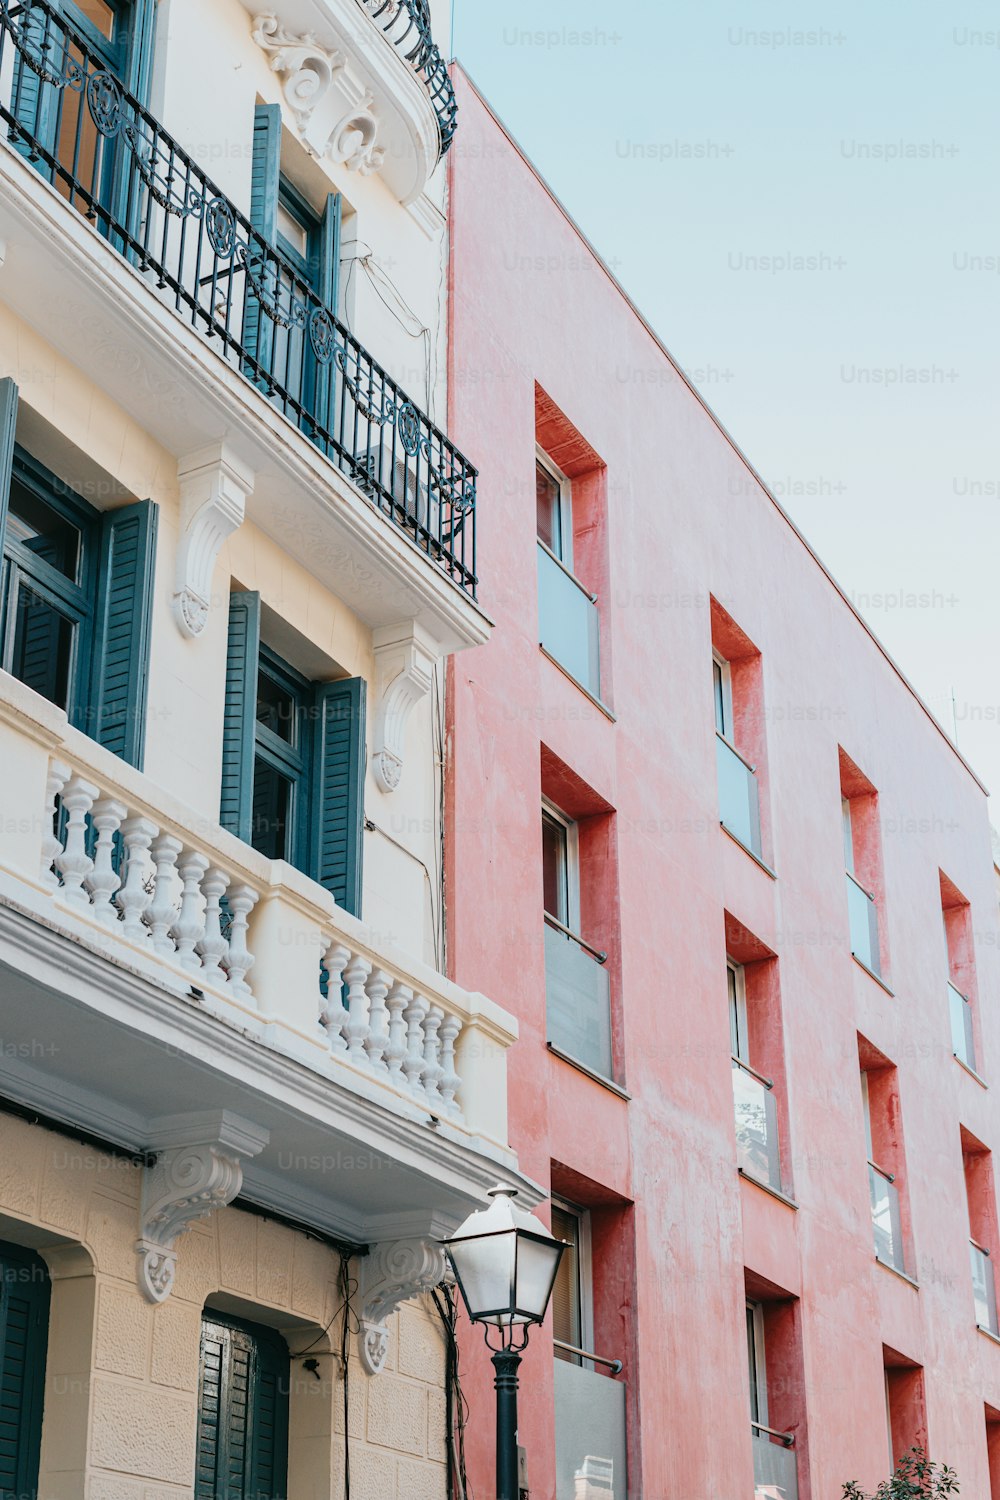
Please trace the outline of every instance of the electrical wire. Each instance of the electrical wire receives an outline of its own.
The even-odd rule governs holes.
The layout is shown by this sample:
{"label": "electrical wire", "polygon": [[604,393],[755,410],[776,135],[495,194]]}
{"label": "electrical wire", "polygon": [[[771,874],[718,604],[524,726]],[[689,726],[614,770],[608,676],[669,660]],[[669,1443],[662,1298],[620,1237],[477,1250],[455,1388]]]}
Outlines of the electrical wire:
{"label": "electrical wire", "polygon": [[[344,1500],[350,1500],[350,1434],[349,1411],[349,1344],[352,1285],[348,1258],[341,1256],[340,1285],[344,1313],[341,1330],[341,1351],[344,1400]],[[353,1290],[357,1290],[357,1283],[353,1282]]]}
{"label": "electrical wire", "polygon": [[456,1332],[457,1316],[457,1299],[453,1288],[443,1285],[431,1293],[445,1332],[446,1350],[446,1399],[448,1500],[474,1500],[467,1473],[465,1446],[465,1430],[470,1410],[462,1389],[459,1364],[459,1349]]}

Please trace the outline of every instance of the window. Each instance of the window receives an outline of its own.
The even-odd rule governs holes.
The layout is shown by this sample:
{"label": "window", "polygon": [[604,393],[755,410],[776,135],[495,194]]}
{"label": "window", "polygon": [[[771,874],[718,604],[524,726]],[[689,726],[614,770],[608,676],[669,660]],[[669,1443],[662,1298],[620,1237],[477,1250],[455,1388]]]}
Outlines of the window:
{"label": "window", "polygon": [[[79,183],[105,208],[117,196],[121,208],[127,195],[119,168],[129,154],[115,133],[104,134],[97,129],[86,88],[54,88],[50,82],[41,83],[39,73],[19,54],[15,65],[13,111],[20,125],[42,150],[22,138],[14,146],[66,197],[80,203]],[[108,71],[144,103],[148,92],[156,0],[54,0],[55,17],[31,2],[22,7],[18,21],[33,58],[44,60],[49,70],[69,76],[76,68],[91,76]],[[97,228],[106,233],[108,218],[97,214]]]}
{"label": "window", "polygon": [[582,1349],[591,1350],[593,1345],[593,1298],[592,1293],[590,1223],[587,1211],[553,1198],[552,1207],[552,1233],[558,1239],[564,1240],[569,1247],[563,1254],[553,1293],[553,1331],[556,1357],[577,1365],[584,1364],[582,1356],[572,1351]]}
{"label": "window", "polygon": [[365,683],[361,678],[312,683],[261,641],[261,603],[257,593],[233,592],[230,603],[220,822],[267,857],[284,859],[326,887],[343,908],[359,916],[361,905],[364,771],[365,767]]}
{"label": "window", "polygon": [[538,642],[545,653],[591,697],[600,701],[607,694],[609,642],[598,602],[608,586],[610,573],[607,532],[606,469],[598,455],[537,385],[535,392],[536,435],[535,456],[538,593]]}
{"label": "window", "polygon": [[578,934],[581,923],[581,884],[580,831],[577,824],[546,803],[542,810],[542,870],[548,1042],[558,1051],[604,1077],[612,1077],[611,994],[606,952],[599,951]]}
{"label": "window", "polygon": [[883,899],[884,881],[877,791],[841,748],[840,753],[841,823],[847,887],[850,945],[851,955],[876,978],[883,979],[887,967],[885,936],[879,920],[879,906]]}
{"label": "window", "polygon": [[806,1418],[800,1320],[796,1300],[748,1271],[745,1275],[746,1291],[746,1328],[750,1416],[755,1488],[756,1495],[797,1495],[798,1446],[805,1437]]}
{"label": "window", "polygon": [[727,959],[727,981],[728,989],[731,1049],[733,1057],[745,1063],[749,1061],[745,975],[742,966]]}
{"label": "window", "polygon": [[1000,1324],[998,1320],[994,1260],[1000,1240],[998,1228],[992,1152],[963,1127],[960,1132],[969,1220],[971,1269],[976,1322],[979,1328],[1000,1338]]}
{"label": "window", "polygon": [[907,1252],[910,1235],[908,1202],[905,1189],[906,1165],[902,1136],[897,1069],[867,1041],[859,1037],[860,1080],[875,1256],[876,1260],[907,1276]]}
{"label": "window", "polygon": [[761,779],[758,774],[764,759],[763,677],[760,653],[714,599],[711,604],[712,640],[712,688],[721,825],[760,861],[763,855]]}
{"label": "window", "polygon": [[927,1448],[927,1425],[923,1369],[911,1360],[883,1345],[883,1356],[885,1372],[886,1410],[889,1474],[894,1471],[899,1460],[913,1447]]}
{"label": "window", "polygon": [[544,806],[542,815],[544,908],[546,914],[566,928],[576,931],[579,925],[579,845],[576,825],[549,806]]}
{"label": "window", "polygon": [[194,1500],[284,1500],[287,1489],[290,1365],[288,1347],[274,1330],[207,1312],[202,1322]]}
{"label": "window", "polygon": [[746,1305],[746,1320],[750,1397],[751,1423],[755,1426],[768,1427],[768,1415],[766,1369],[764,1350],[764,1312],[762,1304],[748,1301]]}
{"label": "window", "polygon": [[536,456],[537,538],[572,572],[572,483],[543,455]]}
{"label": "window", "polygon": [[[294,274],[294,283],[271,256],[258,269],[258,282],[262,282],[268,299],[288,308],[292,300],[302,301],[310,292],[336,316],[339,309],[339,269],[342,208],[340,194],[330,193],[319,211],[281,170],[281,110],[277,105],[258,105],[255,112],[251,188],[251,224],[265,243],[278,251]],[[248,371],[267,388],[267,373],[274,373],[299,407],[300,424],[309,436],[315,435],[315,422],[326,423],[330,381],[319,379],[319,370],[308,332],[300,327],[284,327],[262,314],[259,298],[252,284],[247,284],[243,344],[261,369]]]}
{"label": "window", "polygon": [[979,1065],[977,1052],[975,1015],[978,999],[978,989],[974,949],[974,936],[971,906],[945,874],[940,871],[944,947],[947,967],[949,1018],[953,1055],[966,1067],[978,1075]]}
{"label": "window", "polygon": [[70,722],[133,765],[142,766],[157,513],[151,502],[141,502],[101,514],[36,459],[13,445],[17,392],[11,381],[0,382],[0,532],[3,542],[0,588],[0,666],[67,713]]}
{"label": "window", "polygon": [[50,1299],[50,1283],[47,1267],[39,1255],[15,1245],[0,1243],[0,1434],[0,1494],[30,1500],[37,1496]]}

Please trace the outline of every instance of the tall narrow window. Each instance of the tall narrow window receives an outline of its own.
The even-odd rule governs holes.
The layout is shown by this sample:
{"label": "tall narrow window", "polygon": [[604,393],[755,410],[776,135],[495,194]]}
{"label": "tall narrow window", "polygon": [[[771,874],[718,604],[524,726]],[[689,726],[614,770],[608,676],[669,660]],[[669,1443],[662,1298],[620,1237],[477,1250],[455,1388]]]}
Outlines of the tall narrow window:
{"label": "tall narrow window", "polygon": [[577,823],[546,803],[541,816],[543,909],[547,1011],[547,1040],[559,1053],[606,1077],[612,1077],[611,994],[606,952],[599,951],[581,933],[581,875],[580,832]]}
{"label": "tall narrow window", "polygon": [[290,1364],[288,1350],[282,1338],[272,1329],[209,1313],[202,1322],[195,1488],[195,1500],[285,1500],[287,1486]]}
{"label": "tall narrow window", "polygon": [[545,913],[567,928],[574,927],[578,919],[579,903],[579,879],[576,831],[573,825],[550,810],[542,809],[544,905]]}
{"label": "tall narrow window", "polygon": [[[152,502],[141,502],[101,514],[36,459],[11,443],[5,453],[0,442],[0,536],[2,540],[2,584],[0,588],[0,666],[67,713],[70,722],[132,764],[142,766],[157,512]],[[17,390],[6,380],[0,383],[0,429],[4,427],[3,404],[12,434]]]}
{"label": "tall narrow window", "polygon": [[327,888],[342,907],[359,916],[361,903],[365,748],[365,684],[362,678],[312,683],[261,641],[261,611],[259,594],[234,591],[230,603],[220,822],[270,858],[285,859]]}
{"label": "tall narrow window", "polygon": [[[744,966],[729,958],[726,967],[730,1036],[732,1058],[737,1160],[740,1171],[754,1181],[778,1191],[782,1190],[782,1177],[777,1108],[772,1080],[759,1071],[760,1064],[756,1056],[752,1056],[747,977]],[[765,964],[752,965],[760,981],[755,987],[756,1010],[766,1007],[775,1015],[775,998],[760,971]],[[757,1035],[768,1029],[763,1015],[758,1015],[755,1028]]]}
{"label": "tall narrow window", "polygon": [[886,967],[886,938],[879,911],[884,899],[884,879],[877,791],[853,762],[840,749],[841,809],[841,825],[845,863],[851,955],[876,978],[884,979]]}
{"label": "tall narrow window", "polygon": [[767,1427],[768,1423],[766,1368],[764,1349],[764,1329],[763,1306],[758,1303],[748,1302],[746,1306],[746,1323],[750,1394],[751,1423],[756,1427]]}
{"label": "tall narrow window", "polygon": [[50,1295],[49,1273],[41,1257],[16,1245],[0,1243],[0,1442],[0,1494],[24,1500],[35,1500],[38,1485]]}
{"label": "tall narrow window", "polygon": [[994,1259],[1000,1248],[992,1153],[962,1126],[961,1137],[965,1183],[969,1217],[971,1270],[976,1322],[978,1328],[1000,1338],[998,1315]]}
{"label": "tall narrow window", "polygon": [[927,1448],[927,1426],[923,1369],[900,1353],[883,1345],[885,1376],[888,1437],[889,1472],[893,1472],[899,1460],[914,1447]]}
{"label": "tall narrow window", "polygon": [[967,1068],[978,1076],[981,1066],[976,1042],[978,994],[973,924],[971,906],[948,877],[941,871],[940,876],[944,948],[947,965],[947,987],[950,1029],[953,1055]]}
{"label": "tall narrow window", "polygon": [[597,454],[536,387],[536,444],[535,459],[539,645],[591,697],[602,698],[602,623],[599,600],[608,577],[604,468]]}
{"label": "tall narrow window", "polygon": [[589,1216],[586,1211],[553,1199],[552,1210],[552,1233],[556,1238],[564,1240],[569,1248],[563,1254],[553,1294],[553,1331],[556,1357],[578,1365],[583,1364],[580,1348],[589,1349],[592,1343],[592,1299]]}
{"label": "tall narrow window", "polygon": [[762,803],[760,774],[764,757],[762,655],[714,599],[711,606],[712,640],[712,696],[716,737],[716,754],[721,825],[759,860],[763,857]]}
{"label": "tall narrow window", "polygon": [[745,977],[743,967],[729,960],[727,964],[727,986],[728,990],[731,1048],[733,1057],[744,1063],[749,1062],[749,1051],[747,1033],[747,1015]]}
{"label": "tall narrow window", "polygon": [[796,1440],[803,1435],[805,1414],[800,1394],[801,1348],[797,1330],[798,1322],[793,1299],[758,1300],[754,1287],[747,1285],[746,1324],[751,1430],[756,1495],[797,1495],[797,1471]]}
{"label": "tall narrow window", "polygon": [[877,1260],[902,1274],[907,1275],[907,1248],[910,1236],[909,1209],[906,1191],[906,1162],[900,1123],[900,1109],[897,1068],[867,1041],[859,1037],[860,1087],[863,1113],[874,1248]]}

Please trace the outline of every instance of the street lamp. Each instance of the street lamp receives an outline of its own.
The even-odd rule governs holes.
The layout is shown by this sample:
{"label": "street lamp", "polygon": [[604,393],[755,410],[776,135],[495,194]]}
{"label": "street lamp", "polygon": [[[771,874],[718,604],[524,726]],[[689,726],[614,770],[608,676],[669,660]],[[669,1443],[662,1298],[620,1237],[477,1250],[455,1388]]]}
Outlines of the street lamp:
{"label": "street lamp", "polygon": [[[492,1190],[490,1208],[473,1213],[444,1246],[471,1322],[484,1324],[487,1347],[492,1351],[497,1397],[496,1500],[518,1500],[517,1429],[518,1370],[531,1326],[544,1322],[565,1244],[551,1236],[539,1219],[514,1204],[516,1190],[501,1186]],[[495,1342],[491,1342],[490,1329],[496,1330]]]}

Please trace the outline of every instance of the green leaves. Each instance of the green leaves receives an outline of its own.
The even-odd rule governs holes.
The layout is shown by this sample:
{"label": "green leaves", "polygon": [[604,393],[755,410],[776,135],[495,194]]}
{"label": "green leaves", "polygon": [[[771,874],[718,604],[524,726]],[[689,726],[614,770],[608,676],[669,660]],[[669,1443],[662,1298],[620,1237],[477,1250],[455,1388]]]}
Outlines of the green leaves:
{"label": "green leaves", "polygon": [[845,1484],[842,1491],[842,1500],[937,1500],[960,1493],[955,1471],[943,1464],[938,1464],[930,1460],[922,1448],[913,1446],[899,1461],[894,1475],[881,1483],[872,1496],[867,1495],[856,1481]]}

